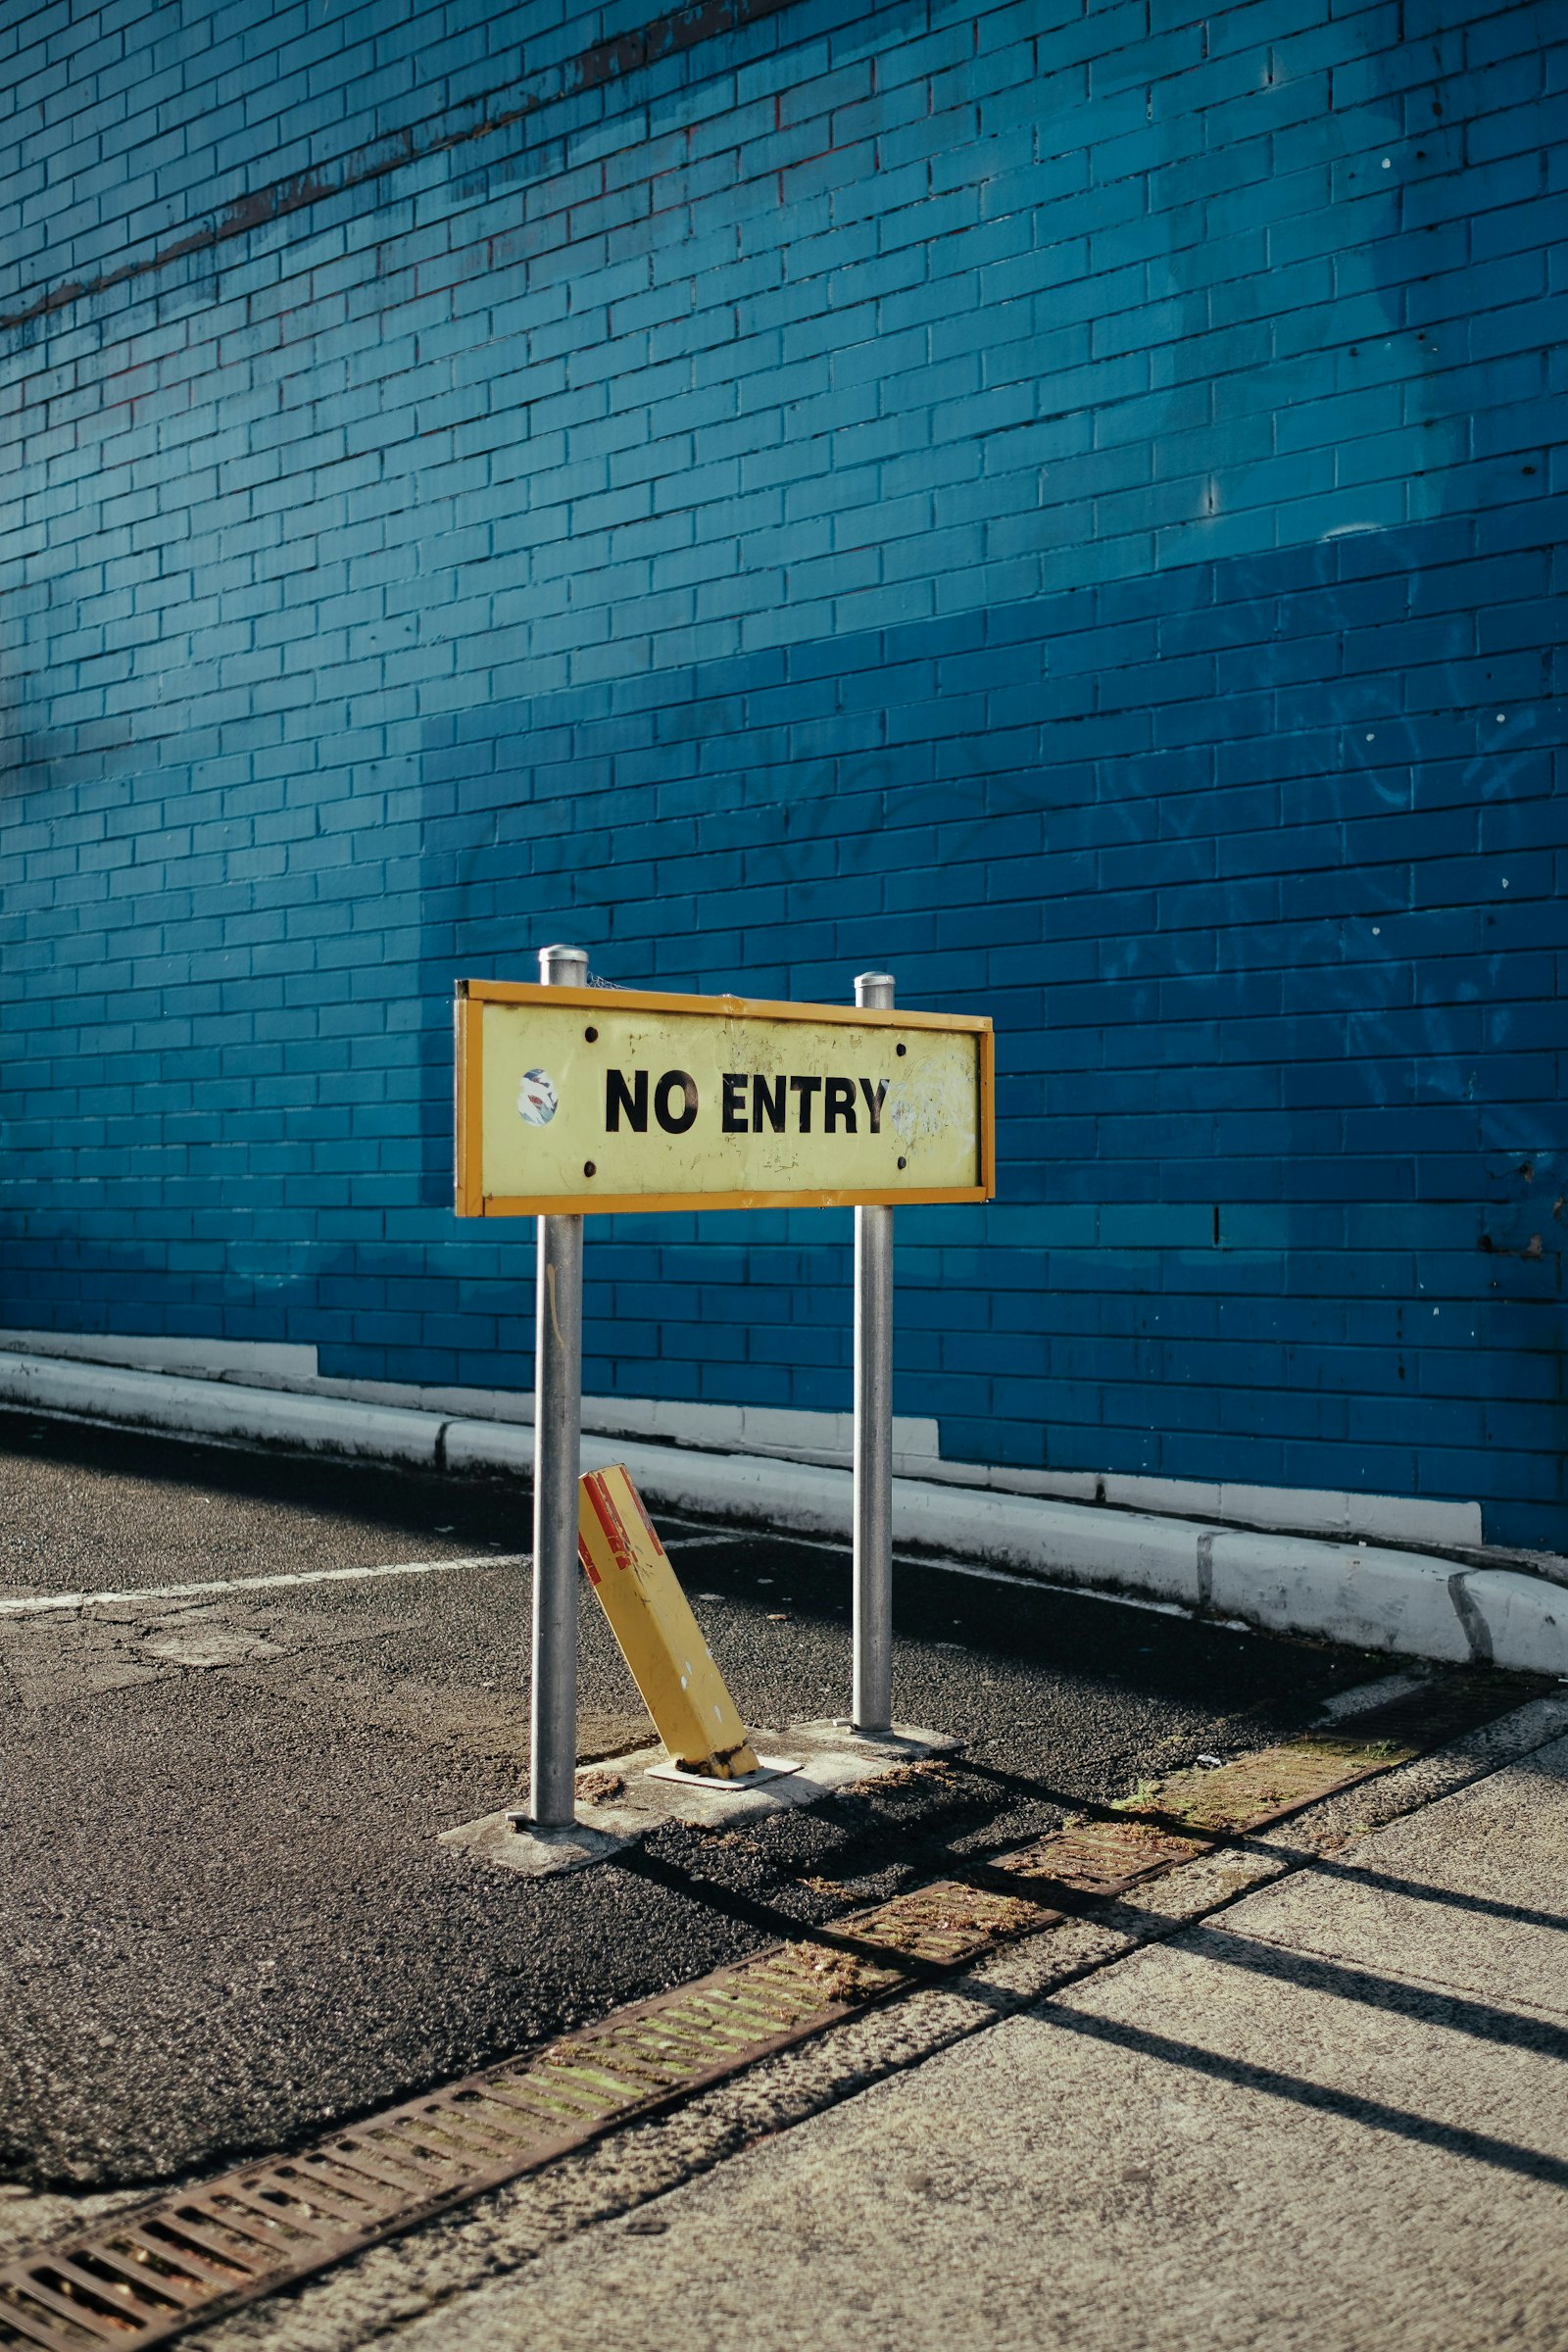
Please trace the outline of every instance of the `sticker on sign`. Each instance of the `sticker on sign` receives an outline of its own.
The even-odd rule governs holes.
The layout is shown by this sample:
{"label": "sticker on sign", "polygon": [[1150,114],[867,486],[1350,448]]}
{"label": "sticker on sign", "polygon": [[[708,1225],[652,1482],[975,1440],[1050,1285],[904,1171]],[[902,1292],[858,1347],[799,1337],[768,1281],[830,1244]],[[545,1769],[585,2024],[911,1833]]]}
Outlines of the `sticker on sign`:
{"label": "sticker on sign", "polygon": [[466,1215],[539,1215],[632,1209],[987,1200],[994,1193],[992,1023],[978,1017],[471,980],[458,990],[457,1212]]}

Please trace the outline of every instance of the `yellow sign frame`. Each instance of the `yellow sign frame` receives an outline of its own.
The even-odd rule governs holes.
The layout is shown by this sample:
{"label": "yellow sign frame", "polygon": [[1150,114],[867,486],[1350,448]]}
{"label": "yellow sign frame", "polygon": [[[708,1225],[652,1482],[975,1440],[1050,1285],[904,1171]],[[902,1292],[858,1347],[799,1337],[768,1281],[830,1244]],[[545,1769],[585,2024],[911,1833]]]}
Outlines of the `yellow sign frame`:
{"label": "yellow sign frame", "polygon": [[[995,1047],[990,1017],[631,990],[557,987],[529,982],[460,981],[456,1008],[457,1215],[478,1217],[569,1215],[700,1209],[982,1203],[995,1196]],[[978,1041],[976,1127],[980,1181],[973,1186],[611,1194],[585,1191],[546,1196],[485,1195],[480,1164],[483,1089],[481,1006],[489,1003],[574,1007],[612,1016],[618,1011],[707,1015],[718,1020],[754,1019],[771,1024],[793,1022],[972,1034]]]}

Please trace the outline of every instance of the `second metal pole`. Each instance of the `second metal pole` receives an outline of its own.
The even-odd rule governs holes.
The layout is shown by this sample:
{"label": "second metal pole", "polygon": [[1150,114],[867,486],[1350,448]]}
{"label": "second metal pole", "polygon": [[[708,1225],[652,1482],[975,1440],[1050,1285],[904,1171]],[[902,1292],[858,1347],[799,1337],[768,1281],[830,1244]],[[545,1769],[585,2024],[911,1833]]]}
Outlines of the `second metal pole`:
{"label": "second metal pole", "polygon": [[[530,1796],[531,1818],[541,1827],[567,1827],[575,1821],[578,1582],[577,1530],[580,1454],[583,1218],[562,1215],[537,1218],[537,1252]],[[540,981],[546,985],[584,987],[588,977],[588,955],[582,950],[558,946],[539,951]]]}
{"label": "second metal pole", "polygon": [[[853,1728],[864,1734],[886,1734],[892,1727],[892,1436],[893,1208],[878,1203],[855,1209],[855,1299]],[[856,977],[856,1004],[861,1007],[893,1008],[895,985],[892,975],[872,972]]]}

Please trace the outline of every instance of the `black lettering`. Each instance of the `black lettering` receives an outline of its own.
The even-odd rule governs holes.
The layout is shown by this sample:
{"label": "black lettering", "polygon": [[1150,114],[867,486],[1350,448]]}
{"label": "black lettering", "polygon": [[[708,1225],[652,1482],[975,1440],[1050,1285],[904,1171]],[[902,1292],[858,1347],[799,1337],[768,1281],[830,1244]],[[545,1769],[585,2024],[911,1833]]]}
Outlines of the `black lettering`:
{"label": "black lettering", "polygon": [[760,1133],[764,1116],[773,1132],[781,1134],[785,1130],[788,1082],[782,1074],[771,1084],[761,1073],[753,1078],[752,1131]]}
{"label": "black lettering", "polygon": [[824,1132],[833,1133],[841,1119],[850,1134],[857,1133],[857,1117],[855,1105],[855,1081],[844,1078],[831,1078],[826,1081],[824,1100]]}
{"label": "black lettering", "polygon": [[748,1132],[745,1102],[746,1075],[742,1073],[727,1073],[722,1076],[721,1112],[721,1131],[725,1133],[743,1133]]}
{"label": "black lettering", "polygon": [[879,1080],[874,1091],[869,1081],[862,1077],[859,1082],[869,1114],[869,1132],[873,1135],[880,1134],[881,1112],[889,1085],[887,1078]]}
{"label": "black lettering", "polygon": [[[659,1124],[667,1134],[684,1134],[696,1120],[699,1104],[698,1091],[694,1079],[687,1073],[676,1070],[665,1072],[660,1079],[654,1093],[654,1112]],[[677,1096],[683,1106],[678,1112],[670,1106]]]}
{"label": "black lettering", "polygon": [[800,1110],[799,1133],[806,1134],[811,1133],[811,1097],[822,1088],[822,1078],[814,1076],[791,1076],[788,1082],[791,1089],[796,1091],[800,1098]]}
{"label": "black lettering", "polygon": [[648,1072],[644,1069],[634,1071],[630,1090],[620,1070],[612,1068],[607,1071],[605,1124],[607,1133],[618,1133],[623,1110],[632,1132],[646,1133],[648,1122]]}

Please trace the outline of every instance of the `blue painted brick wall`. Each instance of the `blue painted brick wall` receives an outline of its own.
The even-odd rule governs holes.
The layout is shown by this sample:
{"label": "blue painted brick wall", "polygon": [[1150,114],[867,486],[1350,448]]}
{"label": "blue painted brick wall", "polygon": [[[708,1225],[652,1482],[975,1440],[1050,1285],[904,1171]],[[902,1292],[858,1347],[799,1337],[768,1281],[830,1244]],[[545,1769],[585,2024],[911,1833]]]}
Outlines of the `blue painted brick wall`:
{"label": "blue painted brick wall", "polygon": [[[333,1374],[491,1384],[530,1378],[529,1237],[451,1218],[449,1004],[458,972],[522,975],[545,939],[579,939],[612,979],[843,1000],[858,967],[894,969],[904,1002],[992,1011],[999,1027],[1001,1190],[994,1209],[901,1212],[898,1408],[938,1417],[947,1453],[1014,1465],[1480,1498],[1496,1541],[1563,1544],[1562,665],[1562,23],[1554,11],[1476,0],[1042,1],[959,10],[924,0],[736,0],[652,26],[643,6],[279,4],[272,0],[14,4],[0,13],[7,104],[0,286],[3,436],[3,1323],[311,1342]],[[826,1213],[609,1222],[590,1249],[590,1386],[605,1393],[841,1408],[848,1402],[847,1217]]]}

